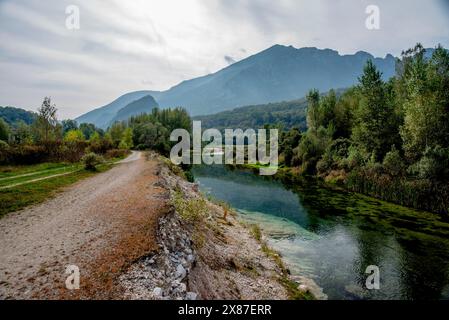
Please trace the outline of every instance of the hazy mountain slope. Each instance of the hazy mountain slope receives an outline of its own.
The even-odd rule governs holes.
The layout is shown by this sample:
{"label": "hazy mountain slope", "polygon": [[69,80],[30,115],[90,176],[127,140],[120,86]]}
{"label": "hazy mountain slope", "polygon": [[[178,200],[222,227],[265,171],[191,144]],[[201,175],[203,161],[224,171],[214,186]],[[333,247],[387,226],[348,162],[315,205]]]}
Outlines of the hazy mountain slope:
{"label": "hazy mountain slope", "polygon": [[322,91],[327,91],[332,88],[339,88],[348,87],[356,83],[363,70],[364,65],[368,59],[372,59],[379,69],[383,72],[386,79],[394,75],[395,67],[395,58],[388,54],[385,59],[376,58],[365,52],[359,52],[353,55],[341,55],[337,52],[329,49],[305,48],[298,49],[279,45],[270,48],[227,67],[213,74],[183,82],[167,91],[160,93],[157,99],[161,107],[183,106],[193,115],[208,114],[231,109],[240,106],[297,99],[303,97],[309,89],[316,88]]}
{"label": "hazy mountain slope", "polygon": [[24,110],[24,109],[12,107],[8,106],[9,107],[0,107],[0,116],[4,121],[10,125],[15,125],[21,121],[22,121],[29,125],[30,124],[34,121],[36,114],[33,112]]}
{"label": "hazy mountain slope", "polygon": [[110,125],[117,121],[121,121],[126,120],[132,116],[139,115],[145,113],[150,113],[152,109],[159,106],[155,99],[150,95],[143,96],[144,97],[132,102],[123,108],[118,111],[115,117],[111,120]]}
{"label": "hazy mountain slope", "polygon": [[238,128],[245,129],[251,128],[256,129],[262,128],[266,124],[280,124],[287,129],[294,127],[298,127],[302,130],[306,130],[306,112],[307,102],[305,98],[297,100],[260,105],[246,106],[227,111],[221,112],[213,115],[199,116],[194,117],[194,120],[201,120],[203,128],[215,128],[221,130],[228,128],[234,129]]}
{"label": "hazy mountain slope", "polygon": [[151,93],[148,91],[136,91],[121,96],[112,102],[102,107],[93,110],[75,119],[79,123],[92,123],[101,128],[106,129],[109,124],[113,119],[116,115],[118,111],[125,107],[132,102],[137,100]]}

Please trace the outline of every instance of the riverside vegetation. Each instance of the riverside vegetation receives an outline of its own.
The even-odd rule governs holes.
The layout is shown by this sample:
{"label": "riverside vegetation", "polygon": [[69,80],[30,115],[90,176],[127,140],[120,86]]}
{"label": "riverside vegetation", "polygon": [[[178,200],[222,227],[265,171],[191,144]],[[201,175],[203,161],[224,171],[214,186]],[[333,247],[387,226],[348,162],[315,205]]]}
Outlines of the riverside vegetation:
{"label": "riverside vegetation", "polygon": [[307,132],[302,132],[294,128],[280,133],[280,162],[284,167],[280,172],[289,175],[312,175],[320,178],[329,183],[339,185],[351,191],[361,193],[402,205],[443,214],[449,213],[449,52],[441,47],[436,48],[430,58],[426,58],[424,48],[419,44],[414,48],[402,53],[402,58],[397,60],[396,75],[386,82],[382,80],[382,75],[370,60],[366,63],[358,84],[338,96],[333,90],[324,96],[312,89],[307,96]]}

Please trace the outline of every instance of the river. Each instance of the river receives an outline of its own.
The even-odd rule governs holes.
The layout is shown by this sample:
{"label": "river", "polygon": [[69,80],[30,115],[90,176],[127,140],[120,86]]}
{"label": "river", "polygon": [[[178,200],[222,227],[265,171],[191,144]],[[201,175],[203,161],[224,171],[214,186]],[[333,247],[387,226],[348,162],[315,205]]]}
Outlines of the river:
{"label": "river", "polygon": [[[449,299],[449,222],[434,214],[405,208],[360,195],[320,187],[315,183],[283,183],[272,178],[261,177],[249,171],[233,169],[222,166],[199,166],[193,168],[193,173],[202,191],[212,197],[228,202],[239,214],[240,219],[260,226],[270,246],[280,253],[293,275],[302,275],[312,279],[321,287],[329,299],[392,299],[425,300]],[[380,289],[366,289],[366,279],[371,274],[366,273],[368,266],[379,266]]]}

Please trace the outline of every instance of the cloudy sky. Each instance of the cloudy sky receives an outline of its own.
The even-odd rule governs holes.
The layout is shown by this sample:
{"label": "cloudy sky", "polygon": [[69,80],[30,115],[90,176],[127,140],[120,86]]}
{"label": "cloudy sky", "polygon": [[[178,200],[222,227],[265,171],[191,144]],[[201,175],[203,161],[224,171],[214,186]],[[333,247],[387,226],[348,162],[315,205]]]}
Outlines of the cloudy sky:
{"label": "cloudy sky", "polygon": [[[296,47],[312,46],[335,49],[341,53],[348,54],[363,50],[382,57],[388,52],[398,56],[402,50],[421,42],[426,46],[432,47],[440,43],[449,48],[449,7],[446,0],[255,0],[68,0],[0,0],[0,106],[11,105],[35,111],[45,96],[50,96],[59,107],[59,118],[72,118],[111,101],[123,93],[141,89],[164,90],[184,80],[214,72],[228,65],[258,52],[274,44],[292,45]],[[366,7],[374,4],[380,8],[380,30],[369,30],[365,27]],[[75,4],[80,11],[80,29],[66,28],[66,7]]]}

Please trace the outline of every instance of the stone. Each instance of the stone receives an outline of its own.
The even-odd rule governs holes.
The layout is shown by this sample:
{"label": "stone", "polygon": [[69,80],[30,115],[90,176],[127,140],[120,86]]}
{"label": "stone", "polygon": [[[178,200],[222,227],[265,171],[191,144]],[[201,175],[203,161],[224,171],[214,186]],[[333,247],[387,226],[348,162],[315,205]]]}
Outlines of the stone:
{"label": "stone", "polygon": [[163,288],[157,287],[153,289],[153,295],[157,297],[162,297],[162,289]]}
{"label": "stone", "polygon": [[194,292],[187,292],[186,296],[186,300],[196,300],[197,298],[197,294]]}
{"label": "stone", "polygon": [[309,291],[309,289],[306,285],[302,284],[298,286],[298,290],[300,290],[300,291],[305,293]]}
{"label": "stone", "polygon": [[187,273],[185,269],[182,265],[183,264],[179,264],[176,269],[176,273],[175,274],[176,278],[181,279],[185,278],[186,274]]}
{"label": "stone", "polygon": [[186,284],[182,283],[180,283],[179,288],[179,290],[183,293],[187,291],[187,288]]}

